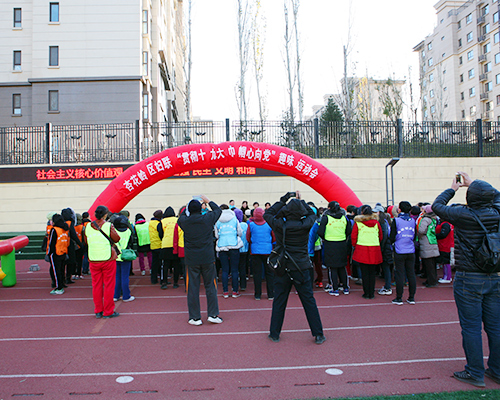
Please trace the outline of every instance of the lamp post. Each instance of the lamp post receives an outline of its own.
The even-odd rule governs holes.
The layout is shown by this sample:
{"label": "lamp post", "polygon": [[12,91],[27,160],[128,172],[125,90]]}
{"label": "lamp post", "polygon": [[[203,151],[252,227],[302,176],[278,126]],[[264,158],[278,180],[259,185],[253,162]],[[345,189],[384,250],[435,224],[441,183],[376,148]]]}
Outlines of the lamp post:
{"label": "lamp post", "polygon": [[[394,204],[394,189],[393,172],[393,168],[396,163],[401,159],[399,158],[393,158],[386,164],[385,168],[386,186],[386,193],[387,207],[390,205],[389,202],[390,200],[393,206]],[[390,167],[391,177],[391,199],[389,199],[389,185],[388,172],[388,168],[390,165],[391,169]]]}

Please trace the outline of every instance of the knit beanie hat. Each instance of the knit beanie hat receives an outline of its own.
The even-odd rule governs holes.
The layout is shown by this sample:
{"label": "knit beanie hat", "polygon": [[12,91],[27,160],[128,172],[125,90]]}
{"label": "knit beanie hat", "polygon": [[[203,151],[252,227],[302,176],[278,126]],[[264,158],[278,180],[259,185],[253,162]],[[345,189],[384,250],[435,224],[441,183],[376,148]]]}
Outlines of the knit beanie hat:
{"label": "knit beanie hat", "polygon": [[188,210],[191,214],[196,213],[200,213],[201,211],[201,203],[197,200],[194,199],[190,201],[188,205]]}
{"label": "knit beanie hat", "polygon": [[240,209],[236,208],[234,208],[232,209],[235,214],[237,219],[238,219],[239,222],[242,222],[243,218],[243,213]]}
{"label": "knit beanie hat", "polygon": [[424,208],[424,212],[429,214],[432,213],[433,213],[432,206],[430,205],[426,205]]}
{"label": "knit beanie hat", "polygon": [[154,218],[158,219],[162,219],[163,215],[163,211],[161,210],[156,210],[153,214]]}

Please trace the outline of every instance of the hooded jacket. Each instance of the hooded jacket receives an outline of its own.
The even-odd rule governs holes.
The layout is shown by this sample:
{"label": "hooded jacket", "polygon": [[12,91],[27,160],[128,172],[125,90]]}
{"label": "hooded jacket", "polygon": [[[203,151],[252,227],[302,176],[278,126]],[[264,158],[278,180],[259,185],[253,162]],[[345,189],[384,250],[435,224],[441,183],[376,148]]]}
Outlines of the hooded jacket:
{"label": "hooded jacket", "polygon": [[[264,212],[264,218],[274,232],[276,240],[276,245],[275,250],[279,255],[283,248],[283,227],[285,224],[285,244],[288,252],[303,271],[312,267],[308,252],[308,246],[309,232],[316,220],[316,216],[313,210],[303,200],[293,199],[286,204],[286,198],[285,196]],[[291,261],[286,262],[291,263]]]}
{"label": "hooded jacket", "polygon": [[163,218],[159,224],[158,223],[157,229],[159,236],[162,240],[161,248],[173,248],[174,234],[174,229],[177,222],[177,217],[175,217],[175,212],[172,207],[168,206],[163,215]]}
{"label": "hooded jacket", "polygon": [[215,237],[217,238],[216,251],[226,251],[234,249],[238,249],[242,247],[243,243],[241,239],[238,238],[242,236],[242,230],[238,220],[234,212],[228,208],[222,211],[221,215],[214,228]]}
{"label": "hooded jacket", "polygon": [[450,188],[441,193],[435,200],[432,206],[433,211],[441,218],[454,226],[455,250],[455,266],[457,270],[469,272],[482,272],[475,266],[473,252],[481,243],[484,236],[484,232],[475,219],[472,214],[474,212],[483,224],[490,232],[498,229],[500,222],[500,192],[487,182],[480,180],[475,180],[470,184],[466,195],[467,205],[447,206],[448,202],[454,197],[455,191]]}
{"label": "hooded jacket", "polygon": [[[383,259],[380,244],[383,239],[383,234],[382,229],[378,220],[378,215],[374,213],[370,215],[359,215],[355,216],[353,229],[351,235],[352,244],[354,247],[353,260],[363,264],[367,264],[376,265],[382,263]],[[360,244],[360,239],[363,234],[360,235],[360,229],[358,224],[364,225],[368,228],[373,228],[378,229],[378,244],[368,245]]]}
{"label": "hooded jacket", "polygon": [[426,258],[431,258],[440,256],[437,240],[435,244],[430,244],[428,236],[428,231],[431,227],[432,224],[437,224],[436,220],[436,216],[434,212],[430,213],[425,213],[422,218],[418,225],[418,229],[417,233],[420,246],[420,257],[425,259]]}

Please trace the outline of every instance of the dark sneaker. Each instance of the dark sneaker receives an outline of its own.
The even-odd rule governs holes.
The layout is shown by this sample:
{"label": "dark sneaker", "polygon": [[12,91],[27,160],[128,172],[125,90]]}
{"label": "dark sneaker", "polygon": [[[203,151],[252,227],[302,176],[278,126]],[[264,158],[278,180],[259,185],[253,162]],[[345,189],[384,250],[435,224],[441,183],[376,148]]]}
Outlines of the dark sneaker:
{"label": "dark sneaker", "polygon": [[315,337],[315,343],[317,344],[321,344],[325,342],[326,341],[326,337],[323,335],[319,335]]}
{"label": "dark sneaker", "polygon": [[275,342],[279,342],[280,340],[279,336],[278,338],[273,337],[270,333],[268,336],[268,337],[271,341]]}
{"label": "dark sneaker", "polygon": [[498,376],[493,375],[490,369],[486,369],[485,372],[485,376],[486,376],[495,382],[495,383],[500,384],[500,377]]}
{"label": "dark sneaker", "polygon": [[407,301],[408,304],[415,305],[416,303],[414,299],[415,298],[408,298]]}
{"label": "dark sneaker", "polygon": [[161,285],[161,289],[164,290],[168,289],[167,288],[167,284],[165,283],[164,283]]}
{"label": "dark sneaker", "polygon": [[464,370],[459,372],[454,372],[453,377],[459,381],[473,385],[477,387],[484,387],[486,386],[484,382],[474,378],[468,372]]}
{"label": "dark sneaker", "polygon": [[103,316],[104,319],[107,319],[117,317],[119,316],[119,313],[115,311],[114,313],[113,311],[113,314],[107,316]]}
{"label": "dark sneaker", "polygon": [[396,298],[392,300],[392,303],[398,305],[403,305],[403,302],[401,298]]}
{"label": "dark sneaker", "polygon": [[98,320],[99,319],[103,317],[103,312],[99,312],[95,314],[95,316]]}

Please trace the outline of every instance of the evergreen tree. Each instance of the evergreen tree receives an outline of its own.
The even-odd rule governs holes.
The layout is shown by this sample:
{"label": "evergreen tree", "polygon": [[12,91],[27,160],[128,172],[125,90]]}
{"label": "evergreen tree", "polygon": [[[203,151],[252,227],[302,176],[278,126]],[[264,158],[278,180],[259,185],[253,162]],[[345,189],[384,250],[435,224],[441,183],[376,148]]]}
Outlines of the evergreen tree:
{"label": "evergreen tree", "polygon": [[343,114],[339,107],[334,101],[332,98],[328,98],[328,103],[325,109],[320,118],[322,122],[330,122],[334,121],[343,122],[344,120]]}

